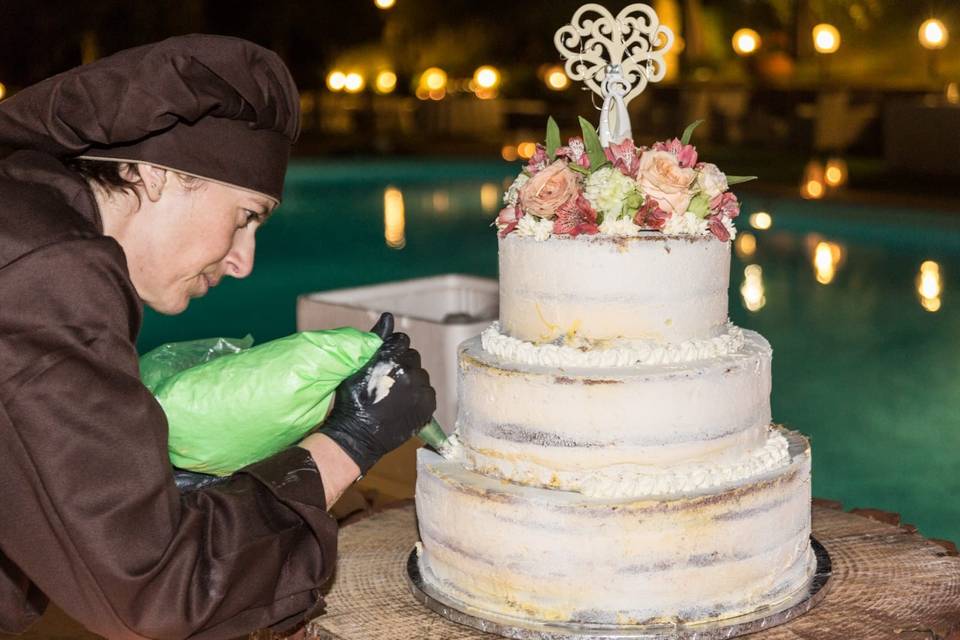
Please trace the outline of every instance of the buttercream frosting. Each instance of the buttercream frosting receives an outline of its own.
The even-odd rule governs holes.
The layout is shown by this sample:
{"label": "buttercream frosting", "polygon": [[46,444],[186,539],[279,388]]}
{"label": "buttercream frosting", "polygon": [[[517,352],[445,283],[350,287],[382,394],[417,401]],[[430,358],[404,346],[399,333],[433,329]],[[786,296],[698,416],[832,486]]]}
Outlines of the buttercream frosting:
{"label": "buttercream frosting", "polygon": [[497,321],[480,334],[483,349],[489,353],[508,361],[521,364],[551,367],[621,368],[642,365],[676,364],[696,361],[735,353],[740,350],[744,342],[743,331],[731,323],[727,324],[725,332],[710,338],[688,340],[670,343],[653,340],[626,340],[616,341],[609,347],[583,347],[564,344],[537,344],[512,337],[502,332]]}

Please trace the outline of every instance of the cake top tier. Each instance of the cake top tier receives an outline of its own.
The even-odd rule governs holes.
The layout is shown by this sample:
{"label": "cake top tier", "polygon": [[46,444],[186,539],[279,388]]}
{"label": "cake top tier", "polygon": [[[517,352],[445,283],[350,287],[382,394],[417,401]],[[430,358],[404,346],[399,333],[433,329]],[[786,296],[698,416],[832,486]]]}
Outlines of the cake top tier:
{"label": "cake top tier", "polygon": [[627,237],[639,235],[644,230],[684,236],[713,236],[716,240],[726,242],[735,236],[734,219],[739,215],[740,205],[730,186],[754,178],[745,176],[726,176],[716,165],[700,161],[697,150],[689,141],[700,120],[688,126],[681,137],[655,143],[650,147],[638,146],[629,138],[603,147],[594,126],[580,117],[582,136],[572,137],[563,146],[557,124],[549,118],[545,144],[537,144],[536,150],[504,196],[504,206],[495,221],[501,238],[514,233],[542,240],[555,236],[602,235]]}

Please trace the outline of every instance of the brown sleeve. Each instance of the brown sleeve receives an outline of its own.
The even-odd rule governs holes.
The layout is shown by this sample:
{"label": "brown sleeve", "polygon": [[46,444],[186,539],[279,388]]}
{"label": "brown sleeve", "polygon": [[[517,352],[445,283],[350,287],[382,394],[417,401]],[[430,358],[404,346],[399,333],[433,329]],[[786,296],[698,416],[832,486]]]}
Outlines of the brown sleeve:
{"label": "brown sleeve", "polygon": [[108,238],[67,241],[41,248],[0,270],[0,472],[0,550],[53,601],[94,632],[110,638],[227,638],[296,618],[319,604],[318,589],[332,573],[336,549],[336,522],[326,513],[321,479],[308,451],[295,447],[245,469],[220,486],[181,497],[174,485],[166,451],[167,425],[162,409],[140,381],[134,341],[139,310],[119,246]]}

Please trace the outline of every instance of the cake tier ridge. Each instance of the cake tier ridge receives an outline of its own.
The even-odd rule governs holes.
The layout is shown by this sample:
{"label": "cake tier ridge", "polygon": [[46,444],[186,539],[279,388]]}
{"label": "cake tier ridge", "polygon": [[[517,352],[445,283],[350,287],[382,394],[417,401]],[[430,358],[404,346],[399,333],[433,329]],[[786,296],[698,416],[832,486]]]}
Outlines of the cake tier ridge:
{"label": "cake tier ridge", "polygon": [[541,241],[512,234],[499,241],[499,267],[500,325],[504,333],[526,342],[547,343],[566,336],[588,341],[628,340],[650,340],[678,342],[711,338],[727,332],[730,244],[710,237],[670,236],[657,232],[634,237],[585,236],[555,237]]}
{"label": "cake tier ridge", "polygon": [[739,457],[720,461],[709,460],[666,467],[637,464],[621,464],[581,470],[559,470],[527,460],[512,460],[499,456],[491,456],[464,446],[457,447],[454,460],[461,462],[466,468],[483,475],[500,478],[517,484],[572,491],[591,497],[616,499],[621,498],[668,497],[686,494],[704,489],[731,486],[741,481],[757,477],[783,466],[789,462],[788,441],[777,429],[771,429],[765,442],[761,447],[745,451]]}
{"label": "cake tier ridge", "polygon": [[481,610],[533,620],[560,620],[595,624],[690,623],[736,616],[776,604],[805,587],[816,565],[810,547],[810,458],[807,440],[793,432],[782,432],[790,444],[790,462],[779,469],[728,488],[696,492],[672,499],[610,500],[561,491],[511,484],[478,474],[421,449],[418,453],[417,508],[423,547],[420,562],[424,577],[436,588]]}
{"label": "cake tier ridge", "polygon": [[539,344],[518,339],[503,333],[499,323],[495,322],[481,334],[481,344],[487,352],[511,362],[548,367],[600,367],[615,368],[693,362],[737,352],[744,344],[743,330],[728,322],[724,332],[714,337],[673,342],[654,340],[613,340],[602,343],[590,343],[576,339],[560,340],[555,343]]}

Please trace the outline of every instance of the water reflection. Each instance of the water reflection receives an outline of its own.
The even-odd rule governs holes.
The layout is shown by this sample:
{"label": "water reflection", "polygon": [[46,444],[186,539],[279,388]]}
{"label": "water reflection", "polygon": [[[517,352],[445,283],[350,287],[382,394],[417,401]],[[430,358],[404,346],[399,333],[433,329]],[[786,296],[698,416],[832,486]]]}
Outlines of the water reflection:
{"label": "water reflection", "polygon": [[844,255],[844,251],[842,246],[836,243],[827,241],[818,241],[815,246],[813,253],[812,263],[814,268],[815,277],[818,283],[826,285],[831,283],[834,279],[839,265],[843,259]]}
{"label": "water reflection", "polygon": [[432,206],[435,212],[440,213],[446,213],[450,208],[450,197],[448,191],[438,190],[433,192],[432,199]]}
{"label": "water reflection", "polygon": [[762,268],[757,264],[749,264],[744,271],[744,280],[740,287],[740,291],[743,301],[744,306],[751,312],[757,312],[766,305],[764,286],[762,276]]}
{"label": "water reflection", "polygon": [[384,192],[384,235],[387,246],[396,249],[402,249],[405,245],[405,211],[403,195],[399,188],[387,187]]}
{"label": "water reflection", "polygon": [[930,260],[926,260],[921,264],[919,273],[916,280],[917,284],[917,290],[920,300],[921,305],[926,311],[935,312],[939,310],[941,306],[941,301],[942,283],[939,263]]}
{"label": "water reflection", "polygon": [[742,259],[747,259],[755,254],[757,245],[756,237],[752,234],[748,232],[743,232],[738,235],[734,243],[734,246],[737,256]]}
{"label": "water reflection", "polygon": [[493,183],[484,183],[481,187],[480,193],[481,205],[485,212],[492,212],[497,210],[500,198],[500,191],[497,184]]}

